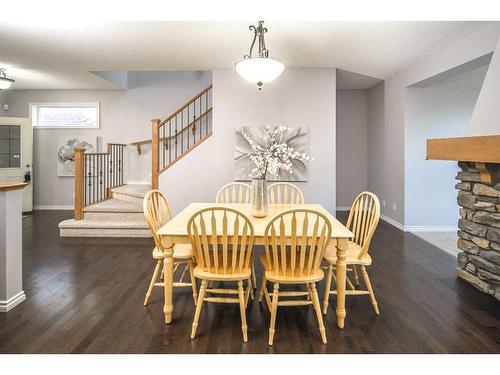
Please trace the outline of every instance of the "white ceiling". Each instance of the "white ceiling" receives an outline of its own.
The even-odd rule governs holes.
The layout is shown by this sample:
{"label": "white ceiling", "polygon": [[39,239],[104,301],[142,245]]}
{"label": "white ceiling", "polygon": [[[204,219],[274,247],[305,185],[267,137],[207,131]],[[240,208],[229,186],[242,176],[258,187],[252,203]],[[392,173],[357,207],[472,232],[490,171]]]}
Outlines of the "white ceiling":
{"label": "white ceiling", "polygon": [[336,80],[336,89],[353,90],[362,90],[367,89],[373,86],[382,81],[382,79],[372,77],[348,71],[340,69],[337,69]]}
{"label": "white ceiling", "polygon": [[[247,25],[255,22],[117,22],[93,24],[34,25],[27,23],[1,22],[0,27],[0,67],[8,68],[8,75],[16,80],[15,89],[52,89],[117,88],[109,82],[89,71],[208,70],[216,68],[231,67],[248,52],[252,37]],[[265,22],[270,31],[265,38],[271,56],[282,61],[288,67],[335,67],[378,79],[384,79],[439,51],[454,42],[493,23],[489,22]],[[350,77],[354,80],[351,88],[364,87],[371,81]]]}

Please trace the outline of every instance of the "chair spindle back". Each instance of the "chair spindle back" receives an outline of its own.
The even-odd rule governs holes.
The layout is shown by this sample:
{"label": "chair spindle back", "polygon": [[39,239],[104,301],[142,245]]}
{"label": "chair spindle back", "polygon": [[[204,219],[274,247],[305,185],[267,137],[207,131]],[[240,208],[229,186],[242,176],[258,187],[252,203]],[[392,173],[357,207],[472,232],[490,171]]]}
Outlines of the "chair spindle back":
{"label": "chair spindle back", "polygon": [[304,204],[304,199],[303,194],[299,188],[295,185],[290,183],[282,182],[270,184],[267,190],[269,203],[274,204]]}
{"label": "chair spindle back", "polygon": [[218,192],[216,198],[216,203],[250,203],[251,188],[248,184],[235,182],[224,185]]}
{"label": "chair spindle back", "polygon": [[156,232],[173,217],[172,209],[165,195],[160,190],[150,190],[145,196],[143,202],[143,210],[146,221],[152,233],[156,247],[161,251],[164,251],[160,237]]}
{"label": "chair spindle back", "polygon": [[380,216],[380,202],[376,195],[370,192],[362,192],[357,197],[353,203],[348,217],[347,226],[354,235],[352,241],[361,247],[359,258],[361,258],[368,253],[370,242],[373,235],[378,224]]}
{"label": "chair spindle back", "polygon": [[188,234],[191,240],[192,245],[196,262],[206,272],[218,274],[234,274],[250,268],[252,249],[254,237],[254,231],[253,226],[249,219],[242,213],[234,209],[218,207],[213,207],[200,210],[193,215],[188,222]]}
{"label": "chair spindle back", "polygon": [[[286,211],[276,216],[267,226],[265,230],[264,242],[265,246],[265,254],[267,262],[276,274],[296,276],[307,276],[319,269],[325,251],[331,237],[332,228],[329,219],[321,213],[313,210],[305,209],[295,209]],[[290,236],[288,243],[286,236]]]}

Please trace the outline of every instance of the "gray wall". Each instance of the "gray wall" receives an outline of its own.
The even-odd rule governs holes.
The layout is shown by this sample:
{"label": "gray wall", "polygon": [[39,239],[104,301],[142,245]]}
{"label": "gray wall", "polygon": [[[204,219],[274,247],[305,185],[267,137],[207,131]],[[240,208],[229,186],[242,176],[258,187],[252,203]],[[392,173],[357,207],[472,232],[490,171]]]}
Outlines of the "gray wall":
{"label": "gray wall", "polygon": [[[405,154],[404,150],[405,136],[405,94],[406,88],[414,84],[490,53],[494,49],[497,42],[500,29],[500,25],[494,25],[459,41],[443,50],[415,64],[410,68],[384,81],[383,87],[378,85],[374,88],[370,89],[368,110],[369,123],[368,150],[369,165],[368,188],[376,193],[382,201],[386,201],[386,207],[382,206],[382,214],[400,227],[405,225],[405,181],[404,164]],[[381,104],[383,100],[383,121],[380,114],[370,114],[371,108],[379,112],[379,105],[373,106],[369,102]],[[371,122],[369,118],[375,118],[379,121]],[[381,97],[383,89],[383,99]]]}
{"label": "gray wall", "polygon": [[447,229],[456,227],[459,215],[458,208],[456,203],[455,178],[458,168],[456,161],[425,160],[427,139],[465,136],[475,104],[487,69],[481,68],[424,88],[408,88],[406,93],[405,128],[405,225],[407,230],[423,230],[429,227]]}
{"label": "gray wall", "polygon": [[160,176],[160,187],[170,198],[174,211],[178,211],[193,201],[214,201],[216,193],[221,186],[234,180],[234,168],[233,164],[235,139],[234,129],[241,126],[263,126],[268,125],[307,126],[309,130],[309,152],[314,159],[309,166],[309,182],[297,183],[304,192],[306,202],[322,203],[329,211],[334,212],[335,204],[335,69],[286,69],[279,78],[263,87],[262,91],[258,91],[256,86],[245,81],[232,69],[218,69],[213,72],[213,80],[214,132],[213,136]]}
{"label": "gray wall", "polygon": [[337,208],[343,208],[350,207],[357,194],[367,189],[367,155],[368,151],[367,146],[367,90],[337,90],[336,114],[337,146],[336,166],[337,170],[336,178],[337,184],[337,190],[336,194],[337,200]]}
{"label": "gray wall", "polygon": [[[39,206],[73,206],[74,178],[57,177],[56,168],[56,154],[58,141],[70,136],[93,138],[99,137],[103,145],[108,142],[128,143],[151,138],[151,118],[163,118],[169,115],[211,82],[211,72],[129,72],[128,77],[128,90],[9,90],[2,94],[0,104],[9,103],[11,108],[8,114],[0,109],[0,116],[29,117],[29,102],[100,102],[100,115],[101,125],[100,129],[92,130],[40,129],[34,130],[34,205]],[[139,157],[134,147],[128,146],[125,161],[126,181],[150,182],[150,147],[145,147],[145,152]]]}
{"label": "gray wall", "polygon": [[[387,176],[390,172],[384,168],[381,158],[384,153],[385,143],[384,141],[385,137],[384,127],[385,123],[385,110],[384,81],[370,88],[367,92],[367,181],[368,189],[377,195],[380,199],[382,205],[382,196],[384,192],[383,179],[379,177],[383,175]],[[382,213],[385,213],[385,207],[381,206]]]}

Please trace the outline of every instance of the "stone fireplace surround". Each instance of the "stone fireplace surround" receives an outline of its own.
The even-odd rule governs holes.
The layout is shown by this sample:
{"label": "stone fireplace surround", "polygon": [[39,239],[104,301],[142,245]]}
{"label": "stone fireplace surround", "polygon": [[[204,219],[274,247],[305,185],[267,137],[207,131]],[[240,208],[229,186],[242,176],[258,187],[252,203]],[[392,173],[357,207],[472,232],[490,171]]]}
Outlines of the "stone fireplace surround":
{"label": "stone fireplace surround", "polygon": [[500,135],[485,136],[433,139],[427,141],[427,159],[442,160],[457,160],[461,170],[456,177],[459,182],[454,186],[458,190],[457,202],[460,207],[460,214],[457,247],[461,250],[457,257],[458,266],[456,270],[457,276],[500,301]]}
{"label": "stone fireplace surround", "polygon": [[[458,189],[457,202],[460,207],[460,214],[457,246],[461,251],[458,255],[458,262],[457,275],[484,292],[490,294],[500,301],[500,183],[489,185],[480,182],[480,171],[475,168],[475,163],[459,162],[459,166],[462,170],[455,176],[459,182],[454,186]],[[488,167],[495,174],[500,172],[500,164],[493,164]]]}

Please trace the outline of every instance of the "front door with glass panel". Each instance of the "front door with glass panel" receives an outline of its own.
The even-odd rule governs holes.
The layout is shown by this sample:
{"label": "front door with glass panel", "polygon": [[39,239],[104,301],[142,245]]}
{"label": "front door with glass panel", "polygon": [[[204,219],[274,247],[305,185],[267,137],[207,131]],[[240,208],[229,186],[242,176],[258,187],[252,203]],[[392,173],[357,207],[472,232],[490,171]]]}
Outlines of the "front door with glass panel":
{"label": "front door with glass panel", "polygon": [[0,183],[5,182],[29,182],[28,186],[23,190],[23,212],[31,212],[33,208],[32,169],[32,155],[33,141],[32,143],[33,134],[31,122],[28,118],[0,117]]}

